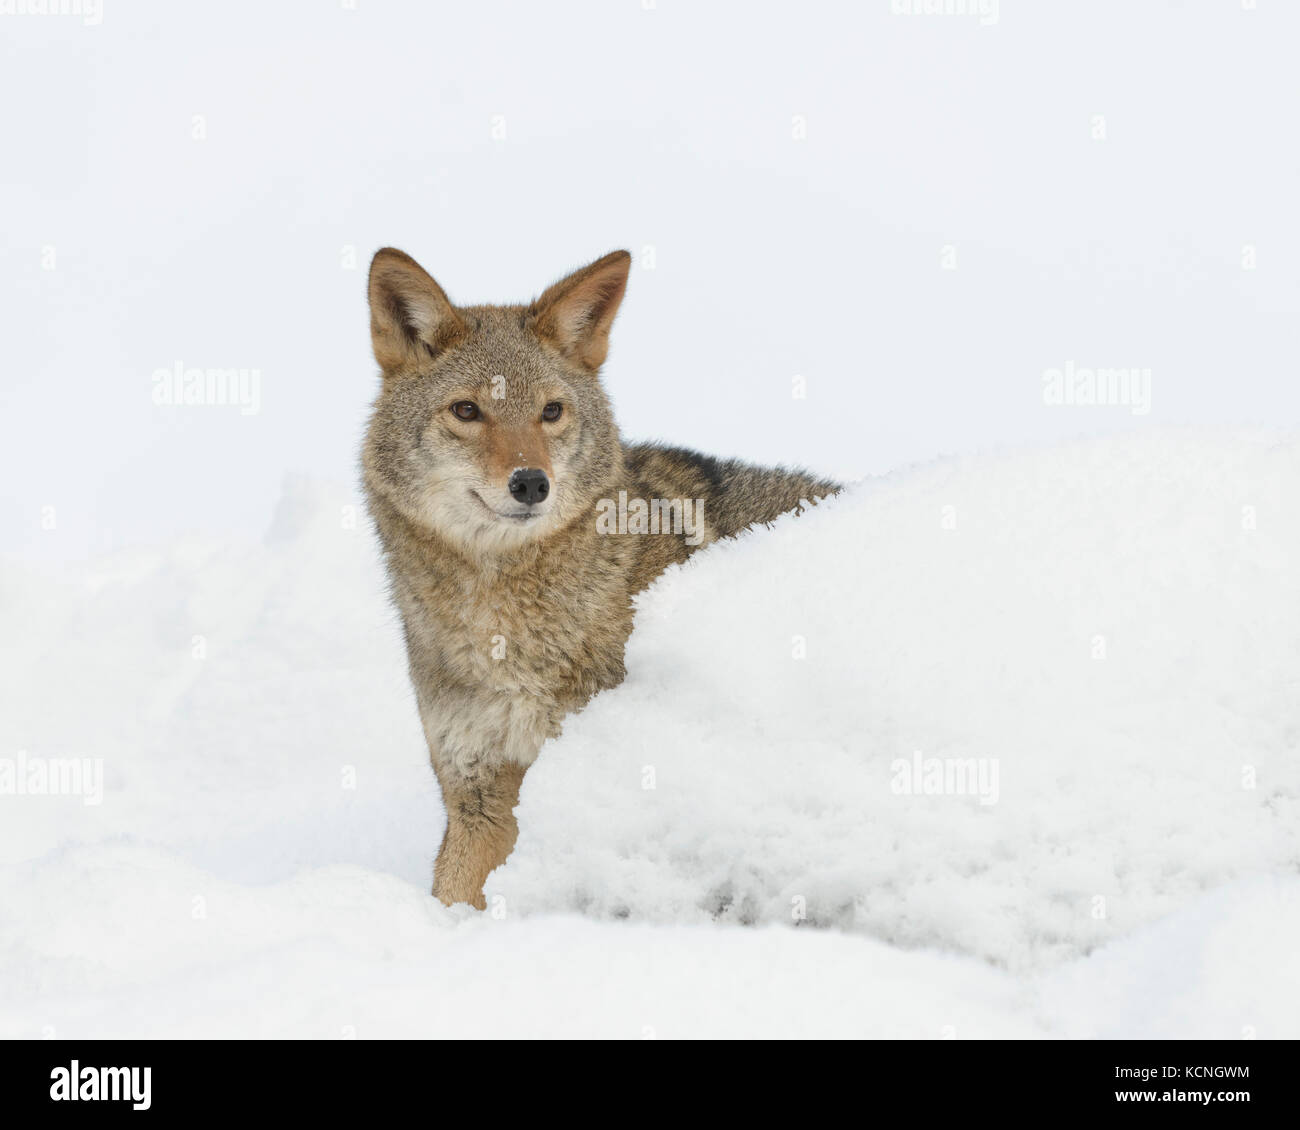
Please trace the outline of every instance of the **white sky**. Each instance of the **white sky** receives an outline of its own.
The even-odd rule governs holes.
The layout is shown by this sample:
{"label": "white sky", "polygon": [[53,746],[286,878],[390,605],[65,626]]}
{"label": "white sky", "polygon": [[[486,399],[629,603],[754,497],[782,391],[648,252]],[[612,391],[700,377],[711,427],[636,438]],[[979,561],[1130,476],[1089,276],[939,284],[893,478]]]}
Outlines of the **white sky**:
{"label": "white sky", "polygon": [[[874,474],[940,455],[1123,428],[1234,424],[1294,425],[1300,417],[1296,348],[1300,295],[1300,185],[1295,58],[1300,6],[1280,0],[1173,2],[1002,0],[996,16],[895,14],[889,1],[777,4],[662,1],[436,4],[376,0],[184,5],[107,0],[98,27],[73,16],[0,15],[0,328],[6,352],[0,457],[0,553],[36,559],[76,557],[193,532],[260,537],[288,472],[354,482],[358,440],[376,384],[364,298],[365,267],[374,248],[392,243],[415,255],[459,302],[523,301],[570,268],[620,246],[638,257],[606,373],[625,434],[843,474]],[[1043,372],[1067,364],[1151,369],[1152,408],[1044,406]],[[259,370],[261,408],[155,406],[151,374],[175,365]],[[794,375],[807,379],[807,400],[791,399]]]}

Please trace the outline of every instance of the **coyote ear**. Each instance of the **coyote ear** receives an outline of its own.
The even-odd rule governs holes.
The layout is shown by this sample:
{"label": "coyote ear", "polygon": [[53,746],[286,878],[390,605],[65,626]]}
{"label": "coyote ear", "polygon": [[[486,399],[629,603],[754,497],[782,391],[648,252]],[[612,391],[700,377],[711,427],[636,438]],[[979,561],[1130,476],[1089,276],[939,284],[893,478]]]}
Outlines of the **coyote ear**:
{"label": "coyote ear", "polygon": [[387,375],[436,356],[460,339],[466,331],[466,326],[437,282],[411,257],[394,248],[383,248],[375,255],[370,268],[368,288],[373,352],[383,372]]}
{"label": "coyote ear", "polygon": [[609,254],[552,285],[528,309],[529,322],[538,337],[556,347],[562,354],[591,371],[597,371],[607,355],[609,332],[625,292],[631,260],[629,252],[621,250]]}

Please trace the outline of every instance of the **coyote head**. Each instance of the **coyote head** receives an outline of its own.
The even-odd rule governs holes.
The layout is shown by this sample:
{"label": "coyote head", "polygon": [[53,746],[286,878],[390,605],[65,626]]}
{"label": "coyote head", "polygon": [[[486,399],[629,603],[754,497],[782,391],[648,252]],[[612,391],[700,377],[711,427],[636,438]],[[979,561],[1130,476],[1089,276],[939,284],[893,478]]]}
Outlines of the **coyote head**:
{"label": "coyote head", "polygon": [[437,282],[406,254],[388,247],[376,253],[370,269],[369,296],[373,350],[384,377],[364,445],[363,464],[367,486],[420,528],[431,530],[469,554],[504,552],[551,534],[584,513],[603,492],[622,455],[617,429],[597,374],[607,354],[609,331],[624,294],[631,260],[627,251],[616,251],[559,281],[528,306],[454,306]]}

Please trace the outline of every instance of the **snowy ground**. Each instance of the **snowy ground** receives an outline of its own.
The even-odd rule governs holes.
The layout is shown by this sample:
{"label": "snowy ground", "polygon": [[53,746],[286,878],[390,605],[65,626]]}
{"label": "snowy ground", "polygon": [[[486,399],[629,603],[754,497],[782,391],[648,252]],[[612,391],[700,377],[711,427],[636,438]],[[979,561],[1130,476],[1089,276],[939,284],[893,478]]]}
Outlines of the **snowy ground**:
{"label": "snowy ground", "polygon": [[[351,492],[291,478],[262,545],[178,541],[51,574],[0,562],[0,774],[72,757],[102,761],[102,799],[91,767],[79,795],[0,795],[0,1035],[563,1035],[1162,1036],[1300,1037],[1300,712],[1300,607],[1296,579],[1300,447],[1285,438],[1227,432],[1154,434],[933,463],[866,484],[800,518],[708,550],[643,596],[623,686],[598,698],[546,749],[524,784],[517,853],[488,881],[489,913],[440,908],[426,893],[442,820],[370,534]],[[930,760],[975,766],[974,790],[924,793]]]}

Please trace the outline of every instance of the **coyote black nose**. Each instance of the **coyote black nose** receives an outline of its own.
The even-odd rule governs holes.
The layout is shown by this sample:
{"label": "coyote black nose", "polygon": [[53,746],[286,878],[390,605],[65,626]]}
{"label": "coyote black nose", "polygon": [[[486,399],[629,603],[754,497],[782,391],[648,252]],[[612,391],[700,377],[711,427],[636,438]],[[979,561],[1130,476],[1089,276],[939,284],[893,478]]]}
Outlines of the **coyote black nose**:
{"label": "coyote black nose", "polygon": [[534,505],[545,499],[549,493],[549,482],[545,472],[538,469],[521,469],[513,471],[507,488],[516,500],[527,505]]}

